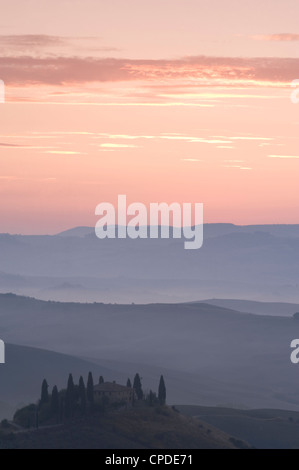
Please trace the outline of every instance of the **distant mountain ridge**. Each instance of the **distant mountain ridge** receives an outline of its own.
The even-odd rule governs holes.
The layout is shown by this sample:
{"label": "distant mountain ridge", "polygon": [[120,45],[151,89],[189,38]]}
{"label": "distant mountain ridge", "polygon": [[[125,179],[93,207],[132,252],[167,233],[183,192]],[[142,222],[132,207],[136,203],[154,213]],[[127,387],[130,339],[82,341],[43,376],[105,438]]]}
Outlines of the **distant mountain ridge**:
{"label": "distant mountain ridge", "polygon": [[251,313],[259,315],[282,316],[293,316],[297,312],[299,312],[299,303],[271,302],[261,302],[249,300],[231,299],[207,299],[199,301],[199,302],[235,310],[245,313]]}
{"label": "distant mountain ridge", "polygon": [[299,303],[299,225],[282,225],[236,226],[232,224],[204,224],[204,246],[198,250],[184,250],[184,239],[98,239],[93,228],[85,227],[78,227],[57,235],[45,236],[0,235],[1,272],[0,279],[0,292],[12,291],[18,294],[62,301],[88,301],[129,303],[170,302],[185,302],[208,298],[235,298],[259,301]]}
{"label": "distant mountain ridge", "polygon": [[[283,236],[299,238],[299,224],[271,224],[249,225],[236,225],[232,223],[204,223],[205,236],[219,236],[231,233],[243,233],[266,232],[276,236]],[[82,237],[96,233],[95,232],[95,227],[79,226],[58,233],[55,235],[65,237],[72,236]]]}

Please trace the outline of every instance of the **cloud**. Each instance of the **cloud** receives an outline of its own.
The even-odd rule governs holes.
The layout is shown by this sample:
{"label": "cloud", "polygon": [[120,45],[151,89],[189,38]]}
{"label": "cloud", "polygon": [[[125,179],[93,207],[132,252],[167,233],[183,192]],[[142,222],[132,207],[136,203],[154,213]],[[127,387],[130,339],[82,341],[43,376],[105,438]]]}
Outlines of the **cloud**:
{"label": "cloud", "polygon": [[278,155],[268,155],[269,158],[287,159],[299,159],[299,156],[294,156]]}
{"label": "cloud", "polygon": [[29,34],[27,35],[0,35],[0,46],[17,47],[23,47],[30,46],[34,47],[37,46],[41,47],[50,46],[59,46],[63,45],[68,42],[68,38],[58,36],[44,35],[39,35]]}
{"label": "cloud", "polygon": [[232,149],[236,148],[232,146],[227,146],[221,145],[223,146],[217,146],[217,148],[224,149]]}
{"label": "cloud", "polygon": [[99,147],[106,148],[137,148],[139,147],[135,145],[119,144],[108,143],[104,143],[99,145],[101,146]]}
{"label": "cloud", "polygon": [[183,160],[181,161],[192,162],[202,162],[202,160],[195,158],[185,158],[180,160]]}
{"label": "cloud", "polygon": [[114,134],[100,133],[95,137],[96,139],[100,138],[107,137],[111,139],[122,139],[127,140],[146,139],[153,139],[157,137],[155,136],[134,135],[120,134]]}
{"label": "cloud", "polygon": [[26,34],[24,35],[0,35],[0,54],[6,57],[16,56],[20,57],[28,53],[32,57],[38,58],[43,57],[45,58],[49,56],[55,57],[59,56],[72,57],[75,55],[85,56],[87,52],[91,56],[101,56],[105,53],[118,52],[120,49],[114,47],[102,46],[102,39],[98,37],[82,37],[60,36],[41,34]]}
{"label": "cloud", "polygon": [[299,34],[289,33],[280,33],[280,34],[260,35],[256,35],[251,37],[255,40],[268,41],[275,41],[273,42],[283,41],[287,42],[294,41],[299,41]]}
{"label": "cloud", "polygon": [[[138,136],[124,135],[113,135],[102,133],[104,134],[100,134],[101,138],[104,137],[108,137],[111,139],[122,139],[126,140],[145,139],[159,139],[163,140],[184,141],[190,143],[196,143],[219,144],[228,144],[232,143],[231,140],[215,139],[211,138],[211,139],[200,137],[191,136],[174,133],[167,134],[163,133],[159,135],[153,136],[146,136],[142,135]],[[113,146],[117,147],[121,146],[118,144],[111,144],[101,144],[102,147],[106,146],[113,147]],[[126,145],[122,144],[120,145],[126,147],[136,147],[133,145]],[[95,137],[99,139],[99,136]]]}
{"label": "cloud", "polygon": [[0,143],[0,147],[2,147],[10,149],[52,149],[56,147],[50,146],[36,146],[32,145],[16,144],[4,143]]}
{"label": "cloud", "polygon": [[238,84],[260,86],[288,84],[298,75],[299,65],[299,58],[222,58],[201,56],[184,58],[175,60],[139,60],[108,58],[56,57],[41,58],[26,56],[16,57],[0,57],[1,78],[8,84],[18,85],[37,84],[55,85],[72,84],[82,84],[90,82],[121,82],[144,81],[150,83],[166,81],[170,82],[175,81],[185,82],[193,86],[219,86],[223,85],[231,86],[238,82]]}
{"label": "cloud", "polygon": [[66,151],[60,150],[56,150],[54,151],[47,151],[43,153],[49,154],[53,154],[70,155],[83,155],[85,154],[77,151]]}
{"label": "cloud", "polygon": [[252,170],[252,167],[245,167],[238,165],[222,165],[222,168],[232,168],[242,170]]}
{"label": "cloud", "polygon": [[14,144],[4,143],[0,143],[0,147],[4,147],[11,148],[9,147],[18,148],[20,147],[22,148],[25,146],[22,146]]}
{"label": "cloud", "polygon": [[24,180],[24,178],[23,177],[11,176],[0,176],[0,180],[7,181],[13,181]]}
{"label": "cloud", "polygon": [[229,138],[232,140],[242,140],[262,141],[270,141],[274,140],[273,138],[263,137],[244,136],[242,136],[234,137],[236,136],[232,137]]}

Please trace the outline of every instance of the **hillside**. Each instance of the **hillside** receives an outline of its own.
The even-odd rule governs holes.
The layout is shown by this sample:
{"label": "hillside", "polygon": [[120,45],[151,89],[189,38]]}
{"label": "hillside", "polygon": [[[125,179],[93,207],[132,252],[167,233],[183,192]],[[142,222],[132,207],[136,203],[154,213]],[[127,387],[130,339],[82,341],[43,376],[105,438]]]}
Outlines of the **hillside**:
{"label": "hillside", "polygon": [[216,407],[186,406],[178,406],[182,413],[194,417],[209,424],[217,427],[227,433],[247,441],[252,446],[258,449],[299,449],[299,413],[292,411],[264,409],[254,410],[242,410]]}
{"label": "hillside", "polygon": [[202,303],[206,303],[220,307],[231,309],[244,313],[252,313],[258,315],[283,316],[288,316],[290,317],[294,315],[294,313],[299,312],[299,303],[273,302],[261,302],[249,300],[231,299],[207,299],[199,302]]}
{"label": "hillside", "polygon": [[[0,366],[0,421],[5,418],[11,418],[16,409],[31,401],[34,397],[38,398],[37,393],[40,389],[42,380],[46,377],[52,387],[55,385],[61,387],[66,385],[66,378],[71,371],[76,378],[82,374],[87,375],[91,370],[96,378],[103,374],[107,380],[115,378],[115,372],[106,367],[71,356],[35,348],[6,344],[6,364]],[[127,380],[119,371],[116,376],[120,379]]]}
{"label": "hillside", "polygon": [[155,408],[136,408],[87,417],[71,423],[44,429],[20,432],[3,436],[0,430],[0,448],[35,449],[233,449],[237,446],[246,447],[246,444],[232,440],[230,436],[212,426],[205,424],[184,416],[167,407],[157,407]]}
{"label": "hillside", "polygon": [[[239,408],[274,408],[299,410],[298,383],[298,367],[290,362],[290,341],[299,336],[299,322],[291,317],[277,317],[247,314],[206,304],[165,304],[131,305],[82,304],[46,302],[9,295],[0,295],[0,336],[6,342],[44,349],[83,358],[90,362],[114,371],[113,378],[123,381],[123,371],[131,375],[137,372],[150,379],[144,385],[150,389],[162,373],[166,376],[169,387],[168,403],[193,404],[211,406],[220,405]],[[6,369],[14,371],[15,363],[7,357]],[[10,378],[7,383],[14,384]]]}

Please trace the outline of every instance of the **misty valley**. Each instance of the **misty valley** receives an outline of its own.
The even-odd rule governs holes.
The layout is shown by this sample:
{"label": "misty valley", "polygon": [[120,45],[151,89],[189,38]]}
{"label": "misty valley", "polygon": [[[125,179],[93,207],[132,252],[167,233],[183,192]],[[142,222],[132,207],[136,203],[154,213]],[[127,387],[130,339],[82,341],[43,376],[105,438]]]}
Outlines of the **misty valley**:
{"label": "misty valley", "polygon": [[[298,345],[294,338],[299,327],[298,318],[299,305],[296,301],[298,278],[298,226],[256,226],[240,227],[228,224],[204,225],[205,242],[202,248],[191,255],[175,239],[121,240],[97,240],[93,229],[81,227],[53,236],[0,235],[1,254],[0,333],[5,343],[5,362],[0,367],[1,390],[0,397],[0,442],[2,446],[58,446],[57,435],[65,444],[77,421],[81,423],[77,440],[84,446],[123,446],[130,448],[155,442],[155,446],[176,445],[172,441],[154,437],[155,429],[164,429],[169,440],[178,427],[185,430],[177,437],[177,448],[190,447],[232,448],[261,447],[265,445],[290,447],[299,445],[293,435],[299,421],[299,384],[297,367]],[[74,415],[62,414],[58,424],[50,418],[46,420],[48,406],[41,407],[39,396],[41,384],[46,377],[49,391],[57,386],[63,410],[67,376],[72,373],[76,398],[79,378],[91,372],[94,377],[105,377],[105,387],[124,387],[129,377],[133,377],[139,371],[145,397],[151,397],[162,373],[167,385],[167,403],[162,408],[151,399],[149,408],[140,404],[129,407],[111,408],[81,416],[80,402],[75,400]],[[143,439],[127,429],[138,429],[142,425]],[[268,429],[269,440],[257,431],[262,426]],[[39,418],[39,433],[33,433],[37,414]]]}

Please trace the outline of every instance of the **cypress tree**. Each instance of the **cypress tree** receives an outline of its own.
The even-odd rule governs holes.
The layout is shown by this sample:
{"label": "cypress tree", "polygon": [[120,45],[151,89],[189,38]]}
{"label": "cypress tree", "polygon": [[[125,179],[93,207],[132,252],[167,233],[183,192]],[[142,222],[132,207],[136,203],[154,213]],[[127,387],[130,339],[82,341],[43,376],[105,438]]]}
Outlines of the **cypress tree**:
{"label": "cypress tree", "polygon": [[39,427],[39,411],[37,406],[36,405],[35,412],[35,426],[37,430]]}
{"label": "cypress tree", "polygon": [[74,401],[75,389],[73,378],[72,374],[70,372],[67,385],[67,393],[69,393],[71,400],[72,405]]}
{"label": "cypress tree", "polygon": [[94,401],[94,386],[93,377],[91,372],[90,371],[88,375],[87,388],[87,400],[91,408],[93,407]]}
{"label": "cypress tree", "polygon": [[104,380],[103,376],[100,376],[99,379],[99,385],[103,384],[104,382]]}
{"label": "cypress tree", "polygon": [[59,405],[59,416],[60,422],[62,422],[65,416],[65,398],[62,396],[60,396]]}
{"label": "cypress tree", "polygon": [[155,406],[153,405],[157,402],[157,398],[156,393],[155,393],[151,390],[150,389],[149,398],[149,405],[150,407]]}
{"label": "cypress tree", "polygon": [[48,384],[46,380],[44,379],[42,383],[41,392],[41,397],[40,404],[42,405],[48,402],[49,401]]}
{"label": "cypress tree", "polygon": [[166,388],[163,375],[161,375],[159,385],[158,394],[158,398],[161,405],[165,405],[166,401]]}
{"label": "cypress tree", "polygon": [[133,387],[134,389],[138,400],[142,400],[143,398],[143,392],[141,383],[141,379],[138,373],[137,373],[134,378]]}
{"label": "cypress tree", "polygon": [[58,415],[59,413],[59,396],[57,387],[56,384],[53,388],[51,396],[51,411],[52,415]]}
{"label": "cypress tree", "polygon": [[79,380],[79,397],[81,410],[83,414],[86,412],[86,390],[84,382],[82,375]]}
{"label": "cypress tree", "polygon": [[75,393],[75,389],[72,374],[69,374],[65,399],[65,410],[66,418],[71,418],[73,414]]}
{"label": "cypress tree", "polygon": [[126,386],[129,388],[132,388],[132,384],[131,383],[130,378],[128,378]]}

